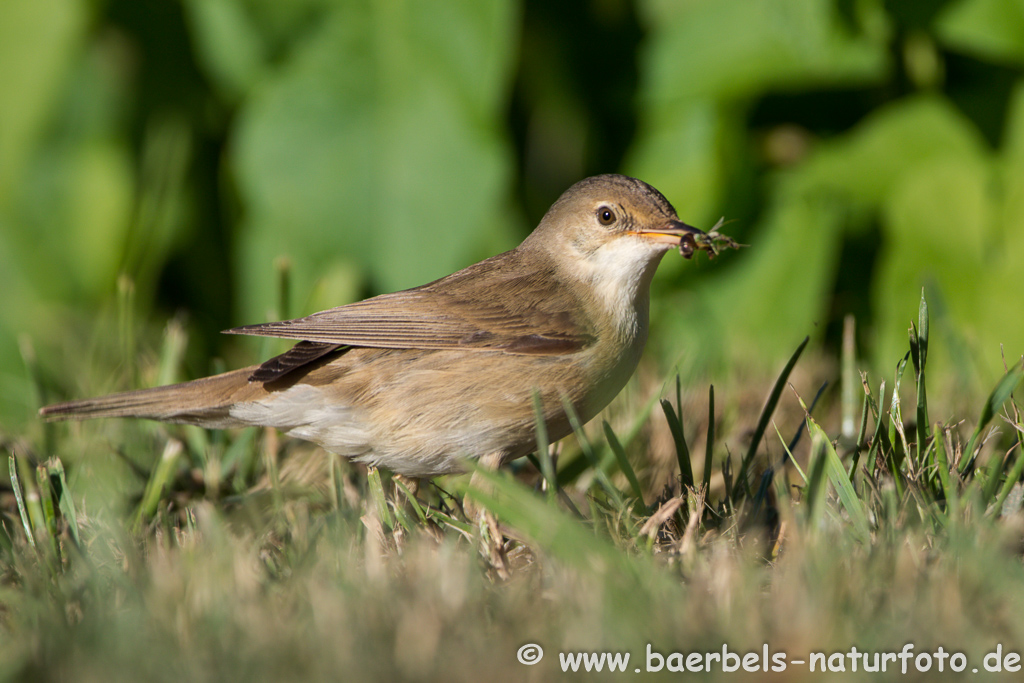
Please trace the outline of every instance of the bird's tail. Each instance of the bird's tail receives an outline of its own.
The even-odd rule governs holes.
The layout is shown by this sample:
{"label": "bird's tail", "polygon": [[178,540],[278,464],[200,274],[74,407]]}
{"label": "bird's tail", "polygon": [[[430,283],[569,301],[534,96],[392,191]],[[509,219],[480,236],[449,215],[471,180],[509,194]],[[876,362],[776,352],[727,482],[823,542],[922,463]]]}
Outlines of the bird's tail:
{"label": "bird's tail", "polygon": [[256,367],[254,366],[184,383],[121,393],[95,398],[72,401],[43,407],[38,414],[48,420],[86,419],[116,417],[133,417],[196,425],[209,428],[228,428],[246,424],[230,416],[230,407],[239,402],[253,400],[266,393],[262,383],[248,381]]}

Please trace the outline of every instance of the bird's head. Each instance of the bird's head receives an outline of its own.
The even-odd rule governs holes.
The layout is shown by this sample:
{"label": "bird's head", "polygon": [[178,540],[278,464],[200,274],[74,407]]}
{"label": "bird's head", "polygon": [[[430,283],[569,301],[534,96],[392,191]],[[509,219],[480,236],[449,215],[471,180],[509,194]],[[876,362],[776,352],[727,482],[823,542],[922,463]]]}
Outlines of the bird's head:
{"label": "bird's head", "polygon": [[554,203],[525,244],[583,258],[614,259],[635,264],[638,268],[652,261],[656,262],[667,251],[677,247],[685,258],[689,258],[697,248],[695,238],[705,233],[680,221],[671,203],[657,190],[643,181],[617,174],[606,174],[588,178],[573,185]]}
{"label": "bird's head", "polygon": [[539,249],[550,255],[566,274],[614,288],[622,286],[632,290],[651,276],[662,256],[676,247],[688,259],[698,247],[695,239],[704,236],[703,232],[680,221],[671,203],[655,188],[637,179],[617,174],[606,174],[585,179],[570,187],[552,206],[539,225],[523,244],[524,249]]}

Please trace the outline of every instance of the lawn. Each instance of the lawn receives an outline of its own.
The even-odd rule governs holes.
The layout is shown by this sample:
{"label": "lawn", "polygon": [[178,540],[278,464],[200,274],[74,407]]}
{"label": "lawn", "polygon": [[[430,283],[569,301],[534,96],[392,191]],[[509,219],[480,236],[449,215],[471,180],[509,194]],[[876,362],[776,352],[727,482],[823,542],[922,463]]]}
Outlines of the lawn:
{"label": "lawn", "polygon": [[[561,449],[544,449],[469,492],[502,523],[504,559],[482,552],[484,532],[461,512],[469,477],[446,477],[422,489],[417,499],[389,483],[387,473],[357,468],[312,447],[253,430],[225,433],[117,421],[48,426],[55,452],[98,451],[90,456],[131,473],[121,491],[102,493],[103,467],[77,466],[67,474],[59,458],[36,459],[27,443],[9,445],[13,492],[5,498],[0,566],[3,575],[1,672],[9,680],[395,680],[525,680],[557,678],[565,671],[704,672],[723,679],[743,670],[808,681],[839,670],[871,678],[878,667],[887,672],[1019,671],[1024,593],[1019,435],[1024,427],[1012,394],[1022,375],[1016,363],[971,414],[939,419],[934,408],[951,402],[927,393],[928,312],[925,301],[893,381],[856,375],[841,361],[838,384],[852,382],[860,398],[852,406],[825,390],[817,405],[794,388],[809,381],[801,366],[823,365],[799,347],[764,396],[764,405],[721,397],[764,388],[727,380],[728,390],[682,386],[671,378],[646,391],[641,383]],[[660,490],[651,467],[654,430],[671,434],[671,478]],[[811,414],[780,424],[785,405]],[[149,471],[136,464],[156,451],[161,454]],[[852,436],[821,425],[852,423]],[[175,353],[173,335],[166,335],[164,353]],[[746,441],[744,453],[728,447]]]}

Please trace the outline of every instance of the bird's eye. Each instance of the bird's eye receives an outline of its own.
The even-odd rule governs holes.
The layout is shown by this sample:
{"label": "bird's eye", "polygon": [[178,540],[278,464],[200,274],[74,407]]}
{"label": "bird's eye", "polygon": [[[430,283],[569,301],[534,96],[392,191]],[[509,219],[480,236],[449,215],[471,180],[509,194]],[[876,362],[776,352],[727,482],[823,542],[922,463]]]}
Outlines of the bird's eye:
{"label": "bird's eye", "polygon": [[608,206],[602,206],[597,211],[597,216],[601,224],[606,226],[613,224],[616,220],[616,215]]}

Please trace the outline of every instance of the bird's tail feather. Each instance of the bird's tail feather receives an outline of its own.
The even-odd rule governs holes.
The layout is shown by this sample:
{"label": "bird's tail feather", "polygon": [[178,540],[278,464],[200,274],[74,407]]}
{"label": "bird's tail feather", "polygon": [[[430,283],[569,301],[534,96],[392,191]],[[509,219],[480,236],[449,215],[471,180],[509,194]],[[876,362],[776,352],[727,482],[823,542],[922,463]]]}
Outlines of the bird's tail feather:
{"label": "bird's tail feather", "polygon": [[230,407],[241,401],[252,400],[266,392],[261,383],[250,383],[248,378],[257,367],[253,366],[184,383],[134,391],[113,394],[96,398],[72,401],[43,407],[38,414],[48,420],[86,419],[116,417],[132,417],[218,428],[241,426],[246,424],[230,416]]}

